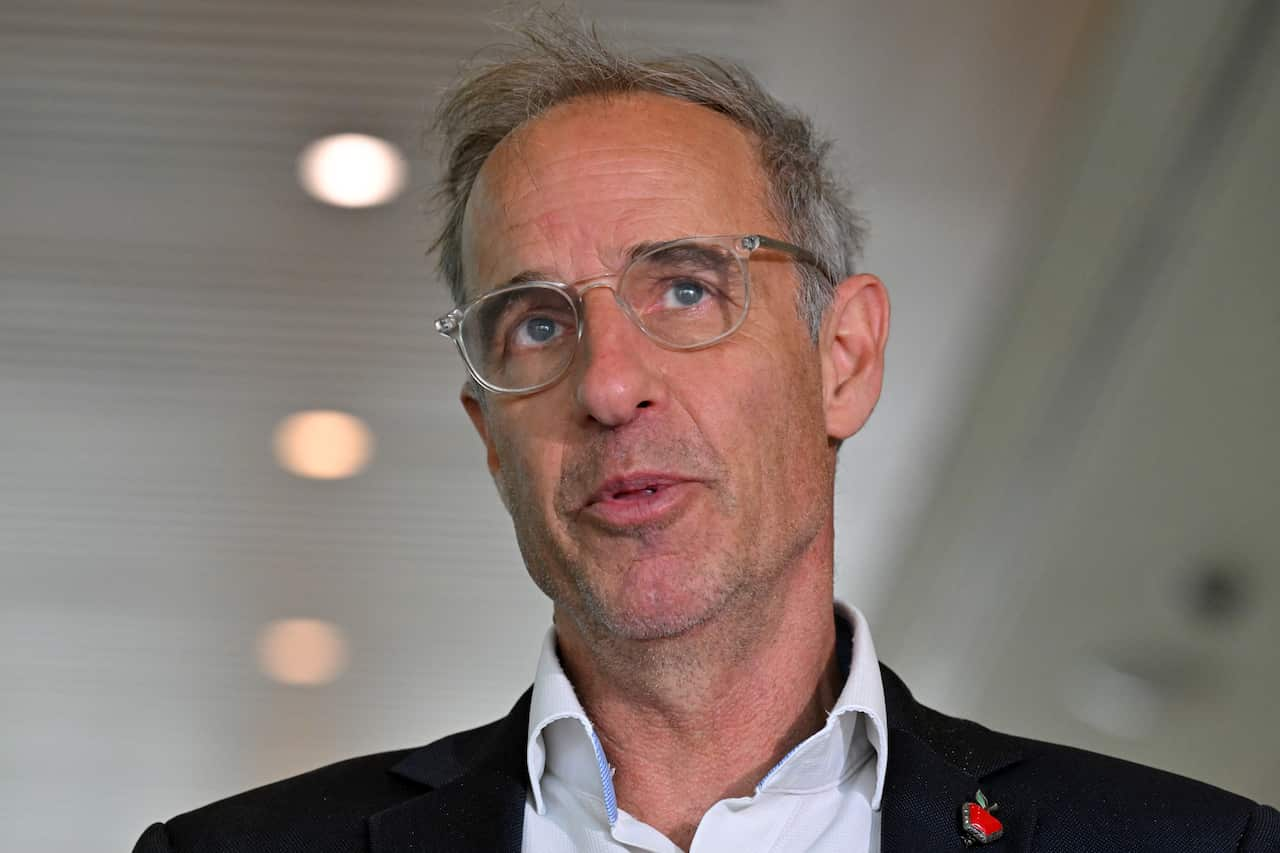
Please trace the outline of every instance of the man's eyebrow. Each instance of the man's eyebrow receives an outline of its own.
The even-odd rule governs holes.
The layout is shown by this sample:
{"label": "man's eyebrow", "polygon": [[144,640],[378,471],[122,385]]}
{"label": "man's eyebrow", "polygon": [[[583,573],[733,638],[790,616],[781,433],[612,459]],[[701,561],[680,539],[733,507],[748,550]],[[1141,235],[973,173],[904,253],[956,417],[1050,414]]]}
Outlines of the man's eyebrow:
{"label": "man's eyebrow", "polygon": [[657,257],[675,261],[690,260],[701,260],[716,261],[723,260],[727,255],[717,244],[682,238],[676,239],[659,241],[648,241],[636,244],[629,250],[629,261],[634,261],[642,255],[652,253]]}
{"label": "man's eyebrow", "polygon": [[636,260],[639,257],[654,248],[670,241],[645,241],[633,245],[629,250],[627,254],[628,258],[628,262]]}
{"label": "man's eyebrow", "polygon": [[[509,286],[541,281],[552,282],[559,282],[560,278],[552,273],[540,270],[529,269],[522,271],[495,285],[491,289],[497,289]],[[627,263],[632,261],[654,248],[673,241],[644,241],[633,245],[625,252]]]}
{"label": "man's eyebrow", "polygon": [[487,293],[507,287],[537,281],[547,281],[554,282],[559,280],[552,274],[536,270],[524,270],[501,282],[474,290],[467,288],[467,300],[477,299]]}
{"label": "man's eyebrow", "polygon": [[536,270],[525,270],[518,273],[506,280],[497,284],[494,289],[537,281],[557,281],[557,278],[552,274],[547,272]]}

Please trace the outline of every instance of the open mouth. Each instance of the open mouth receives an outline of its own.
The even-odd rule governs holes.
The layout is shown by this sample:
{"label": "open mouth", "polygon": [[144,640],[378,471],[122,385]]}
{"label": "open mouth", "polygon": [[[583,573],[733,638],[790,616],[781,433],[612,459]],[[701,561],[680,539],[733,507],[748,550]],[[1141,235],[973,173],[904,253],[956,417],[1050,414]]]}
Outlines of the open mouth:
{"label": "open mouth", "polygon": [[697,493],[693,487],[696,482],[679,475],[662,472],[640,472],[611,478],[601,484],[582,507],[587,517],[607,528],[620,531],[666,523],[683,514]]}
{"label": "open mouth", "polygon": [[639,496],[655,495],[663,486],[654,485],[635,489],[628,489],[615,492],[610,497],[615,500],[619,500]]}
{"label": "open mouth", "polygon": [[603,484],[588,501],[588,505],[608,502],[631,501],[653,497],[684,481],[672,476],[648,474],[612,479]]}

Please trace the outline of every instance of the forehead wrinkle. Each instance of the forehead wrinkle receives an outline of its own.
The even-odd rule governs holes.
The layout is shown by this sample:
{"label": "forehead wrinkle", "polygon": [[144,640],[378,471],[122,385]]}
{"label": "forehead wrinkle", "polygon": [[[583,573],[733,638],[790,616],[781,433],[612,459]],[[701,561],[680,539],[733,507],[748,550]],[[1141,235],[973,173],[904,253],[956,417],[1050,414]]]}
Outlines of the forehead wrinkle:
{"label": "forehead wrinkle", "polygon": [[[580,280],[575,278],[563,282],[564,277],[537,269],[525,269],[495,285],[492,289],[496,289],[509,286],[534,282],[543,282],[547,281],[563,283]],[[645,240],[634,243],[618,252],[626,261],[619,266],[624,266],[654,248],[679,238],[673,238],[669,240]]]}
{"label": "forehead wrinkle", "polygon": [[[611,193],[607,202],[616,214],[603,223],[590,216],[581,216],[585,206],[567,200],[558,206],[538,208],[536,215],[500,223],[501,238],[509,247],[491,258],[496,270],[478,269],[473,289],[480,290],[521,280],[575,281],[591,275],[616,273],[645,249],[662,242],[695,235],[671,230],[664,220],[689,202],[680,196],[635,192],[635,209],[623,208],[618,215],[619,194]],[[539,254],[545,247],[566,243],[589,247],[594,256],[587,258],[576,252],[553,252],[550,266],[537,263],[507,277],[500,267],[507,262],[517,263],[523,249],[532,246]],[[623,242],[617,230],[621,222],[640,223],[655,219],[652,229],[646,229],[643,237]],[[538,191],[542,185],[532,176],[515,204],[503,205],[508,210]],[[657,218],[651,210],[642,209],[641,202],[649,206],[657,205],[667,215]],[[569,233],[557,232],[557,224],[569,223]],[[601,224],[613,226],[604,231],[599,230]]]}
{"label": "forehead wrinkle", "polygon": [[[495,148],[481,170],[481,178],[465,214],[470,237],[465,265],[469,292],[488,287],[524,256],[540,278],[566,279],[617,270],[629,257],[620,240],[663,240],[729,230],[754,230],[765,223],[757,215],[744,222],[742,213],[761,209],[769,221],[774,216],[765,196],[758,149],[745,130],[705,108],[656,96],[628,98],[629,103],[658,102],[666,112],[650,113],[658,118],[637,131],[636,112],[627,112],[610,122],[623,109],[615,102],[572,102],[555,108],[514,131]],[[677,218],[719,227],[716,210],[724,210],[726,227],[672,228],[666,220]],[[711,138],[701,150],[717,152],[710,157],[689,145],[689,135]],[[474,238],[488,230],[483,248]],[[593,195],[591,181],[600,183]]]}

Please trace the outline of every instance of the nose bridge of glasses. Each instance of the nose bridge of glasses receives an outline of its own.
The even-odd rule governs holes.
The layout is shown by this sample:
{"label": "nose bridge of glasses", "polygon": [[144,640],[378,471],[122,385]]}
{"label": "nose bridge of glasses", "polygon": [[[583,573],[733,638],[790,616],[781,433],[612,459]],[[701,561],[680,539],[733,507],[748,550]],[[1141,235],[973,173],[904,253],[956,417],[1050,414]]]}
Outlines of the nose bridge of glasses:
{"label": "nose bridge of glasses", "polygon": [[[587,295],[594,290],[602,289],[610,292],[614,305],[630,323],[643,330],[641,325],[632,308],[621,295],[619,288],[621,281],[621,276],[617,274],[594,276],[580,280],[571,285],[577,292],[581,307],[579,323],[585,327],[589,325],[587,321]],[[585,336],[585,328],[582,334]]]}
{"label": "nose bridge of glasses", "polygon": [[594,276],[580,280],[571,285],[576,291],[581,299],[585,300],[586,295],[591,291],[602,288],[611,291],[616,299],[618,298],[618,275],[609,275],[607,276]]}
{"label": "nose bridge of glasses", "polygon": [[638,327],[644,329],[632,307],[624,296],[621,290],[625,275],[624,271],[620,273],[599,274],[580,279],[569,285],[578,295],[579,302],[582,307],[582,322],[585,322],[587,296],[591,291],[599,289],[610,291],[614,303],[629,320]]}

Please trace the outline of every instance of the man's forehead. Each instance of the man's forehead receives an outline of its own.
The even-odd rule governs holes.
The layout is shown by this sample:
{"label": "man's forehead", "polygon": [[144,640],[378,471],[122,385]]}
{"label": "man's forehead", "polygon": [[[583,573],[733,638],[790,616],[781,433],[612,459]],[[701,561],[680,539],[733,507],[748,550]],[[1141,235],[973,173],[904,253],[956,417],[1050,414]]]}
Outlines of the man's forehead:
{"label": "man's forehead", "polygon": [[465,212],[462,234],[464,280],[470,292],[491,288],[516,276],[564,279],[576,272],[589,275],[615,270],[644,244],[699,233],[736,233],[768,227],[761,219],[767,212],[761,163],[754,138],[729,119],[709,109],[672,98],[646,94],[576,100],[559,106],[519,128],[499,144],[480,170]]}

